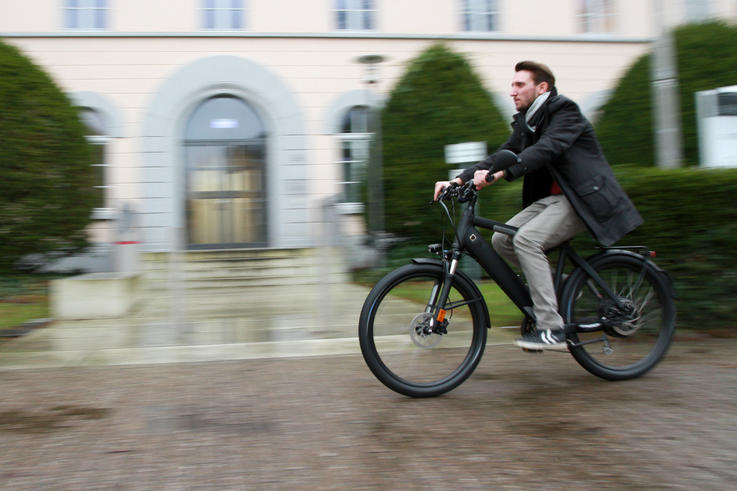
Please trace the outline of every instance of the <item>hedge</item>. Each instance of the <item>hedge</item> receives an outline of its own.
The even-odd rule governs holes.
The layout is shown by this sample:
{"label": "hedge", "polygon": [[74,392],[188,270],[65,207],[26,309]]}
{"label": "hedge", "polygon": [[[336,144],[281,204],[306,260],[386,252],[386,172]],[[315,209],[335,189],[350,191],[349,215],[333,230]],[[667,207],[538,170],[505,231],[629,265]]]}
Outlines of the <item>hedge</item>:
{"label": "hedge", "polygon": [[35,65],[16,48],[0,41],[0,170],[0,269],[9,269],[18,258],[30,253],[72,252],[84,246],[87,242],[85,227],[89,223],[91,210],[96,199],[93,190],[92,152],[85,138],[86,131],[69,99],[46,73]]}
{"label": "hedge", "polygon": [[[737,328],[737,207],[734,200],[737,195],[737,169],[705,169],[693,167],[671,170],[635,165],[613,166],[616,175],[644,218],[644,224],[615,245],[644,245],[656,252],[655,262],[670,273],[677,292],[678,328],[720,330]],[[443,231],[451,238],[450,230],[443,221],[440,206],[431,205],[424,198],[418,198],[418,215],[423,217],[428,224],[424,235],[400,234],[405,239],[390,250],[387,266],[381,270],[360,272],[360,281],[374,283],[390,269],[405,264],[409,258],[426,256],[426,244],[440,241]],[[480,214],[504,222],[521,209],[522,178],[511,183],[502,181],[482,191],[480,199],[485,211]],[[584,233],[575,238],[574,245],[579,253],[585,256],[597,253],[597,245],[589,234]]]}
{"label": "hedge", "polygon": [[[734,198],[737,194],[737,169],[711,169],[689,168],[669,170],[633,165],[614,166],[615,173],[642,215],[645,221],[643,225],[615,245],[644,245],[656,252],[655,262],[672,276],[676,290],[679,329],[737,330],[737,220],[737,208],[734,204]],[[505,221],[521,209],[521,193],[522,179],[511,183],[501,182],[482,191],[480,199],[492,212],[483,214],[490,218]],[[390,251],[389,268],[405,264],[408,258],[426,256],[426,241],[413,236]],[[582,233],[573,241],[578,253],[585,257],[598,252],[597,245],[590,234]],[[432,229],[433,242],[439,242],[442,233],[439,207],[427,205],[423,212],[436,221]],[[362,277],[374,282],[387,271],[377,271]]]}
{"label": "hedge", "polygon": [[[645,245],[656,252],[655,262],[670,273],[676,285],[679,326],[695,329],[737,328],[737,224],[737,207],[734,203],[737,195],[737,169],[712,169],[690,168],[669,170],[631,165],[614,166],[615,173],[645,220],[643,225],[620,241],[618,245]],[[511,184],[496,185],[482,191],[482,199],[490,202],[494,209],[491,219],[506,220],[521,208],[521,179]],[[596,252],[594,240],[587,234],[581,234],[574,243],[580,254]]]}

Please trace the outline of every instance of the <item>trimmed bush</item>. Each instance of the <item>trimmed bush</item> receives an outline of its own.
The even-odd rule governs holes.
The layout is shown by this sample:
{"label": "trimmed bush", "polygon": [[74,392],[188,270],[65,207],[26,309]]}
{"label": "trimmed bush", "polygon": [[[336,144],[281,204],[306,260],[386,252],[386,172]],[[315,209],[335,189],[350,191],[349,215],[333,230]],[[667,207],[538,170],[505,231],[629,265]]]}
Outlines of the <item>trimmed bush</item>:
{"label": "trimmed bush", "polygon": [[70,101],[45,72],[35,65],[16,48],[0,42],[0,171],[0,269],[7,269],[20,257],[31,253],[72,252],[86,245],[86,229],[95,200],[93,185],[92,152],[85,138],[86,131]]}
{"label": "trimmed bush", "polygon": [[510,130],[479,78],[464,57],[441,45],[434,45],[410,62],[408,69],[393,91],[382,113],[383,171],[385,206],[385,222],[387,231],[405,237],[432,239],[434,215],[426,206],[432,197],[432,188],[435,181],[447,179],[448,173],[452,168],[444,162],[444,145],[472,141],[485,141],[490,152],[506,140]]}
{"label": "trimmed bush", "polygon": [[610,163],[626,163],[637,162],[648,165],[656,161],[652,127],[653,125],[650,85],[650,73],[651,55],[647,54],[640,57],[626,72],[618,84],[613,94],[601,110],[602,115],[595,126],[597,136]]}
{"label": "trimmed bush", "polygon": [[[687,164],[697,164],[699,159],[697,125],[695,113],[695,92],[736,84],[735,69],[737,65],[737,27],[720,22],[685,25],[674,30],[680,98],[684,157]],[[595,127],[603,148],[610,162],[614,164],[625,163],[637,163],[651,166],[656,160],[654,155],[650,68],[651,54],[646,54],[638,59],[625,73],[610,99],[602,108],[602,115]]]}
{"label": "trimmed bush", "polygon": [[734,205],[734,198],[737,194],[737,170],[709,170],[690,168],[667,171],[654,168],[640,169],[624,167],[616,169],[621,181],[645,219],[645,224],[624,240],[629,243],[642,242],[658,252],[656,261],[671,273],[677,287],[680,324],[695,328],[714,328],[737,327],[737,266],[734,252],[737,248],[737,209]]}

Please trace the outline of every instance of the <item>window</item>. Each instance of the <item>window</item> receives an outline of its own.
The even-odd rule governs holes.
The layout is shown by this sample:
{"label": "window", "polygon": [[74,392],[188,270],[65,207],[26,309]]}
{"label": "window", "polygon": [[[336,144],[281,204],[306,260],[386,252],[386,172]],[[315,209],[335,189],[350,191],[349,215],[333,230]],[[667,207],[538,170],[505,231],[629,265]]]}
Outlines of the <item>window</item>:
{"label": "window", "polygon": [[202,25],[204,29],[215,30],[239,30],[244,29],[245,25],[244,0],[201,0]]}
{"label": "window", "polygon": [[107,29],[107,15],[108,9],[107,0],[65,0],[64,7],[64,27],[70,29]]}
{"label": "window", "polygon": [[340,134],[341,148],[342,181],[343,203],[361,203],[361,184],[365,179],[367,166],[369,158],[370,146],[373,134],[369,132],[369,108],[365,106],[355,106],[348,110],[343,120]]}
{"label": "window", "polygon": [[375,12],[373,0],[335,0],[335,8],[336,28],[340,30],[373,30],[375,27]]}
{"label": "window", "polygon": [[107,167],[105,146],[110,139],[107,133],[103,119],[100,113],[90,108],[82,108],[80,112],[80,116],[88,131],[87,136],[87,140],[93,146],[94,159],[92,164],[95,176],[94,191],[96,198],[95,207],[100,209],[105,208],[107,191],[111,187],[107,185],[106,172]]}
{"label": "window", "polygon": [[579,0],[579,11],[578,15],[579,21],[579,30],[583,33],[606,33],[614,31],[614,9],[613,0]]}
{"label": "window", "polygon": [[461,14],[463,30],[469,32],[491,32],[498,30],[498,21],[497,0],[462,0],[461,10]]}

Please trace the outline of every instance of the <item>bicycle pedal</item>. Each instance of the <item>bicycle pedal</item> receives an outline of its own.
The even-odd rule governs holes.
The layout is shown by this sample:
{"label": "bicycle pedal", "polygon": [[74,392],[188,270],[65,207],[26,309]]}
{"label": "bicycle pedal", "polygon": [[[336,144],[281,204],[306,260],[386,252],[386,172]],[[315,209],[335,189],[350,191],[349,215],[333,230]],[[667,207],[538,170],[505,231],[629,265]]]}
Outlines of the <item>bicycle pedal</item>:
{"label": "bicycle pedal", "polygon": [[521,350],[526,352],[529,353],[537,353],[539,354],[544,353],[545,350],[539,350],[520,347]]}

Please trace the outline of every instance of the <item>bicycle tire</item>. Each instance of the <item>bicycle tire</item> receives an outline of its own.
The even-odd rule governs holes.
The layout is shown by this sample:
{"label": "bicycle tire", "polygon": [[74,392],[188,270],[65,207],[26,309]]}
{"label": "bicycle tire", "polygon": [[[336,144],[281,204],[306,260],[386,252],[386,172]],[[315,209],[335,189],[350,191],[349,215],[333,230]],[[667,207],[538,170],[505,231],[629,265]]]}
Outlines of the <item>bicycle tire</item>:
{"label": "bicycle tire", "polygon": [[486,344],[488,317],[483,307],[484,300],[472,281],[459,272],[454,276],[449,302],[470,302],[448,311],[449,321],[446,334],[420,335],[422,323],[430,318],[425,311],[434,284],[442,281],[444,274],[441,264],[409,264],[391,272],[377,283],[365,300],[359,320],[359,340],[364,359],[373,374],[387,387],[401,394],[412,397],[434,397],[454,389],[470,376],[480,361]]}
{"label": "bicycle tire", "polygon": [[[590,373],[607,380],[624,380],[639,377],[653,368],[665,355],[672,341],[675,329],[676,311],[671,288],[663,273],[653,264],[642,257],[627,253],[603,254],[591,260],[590,264],[621,300],[631,307],[631,314],[622,318],[621,322],[602,331],[587,333],[568,333],[569,350],[578,363]],[[573,273],[567,282],[561,301],[565,321],[574,323],[587,322],[602,315],[602,309],[606,309],[612,302],[606,299],[583,270],[579,269]]]}

